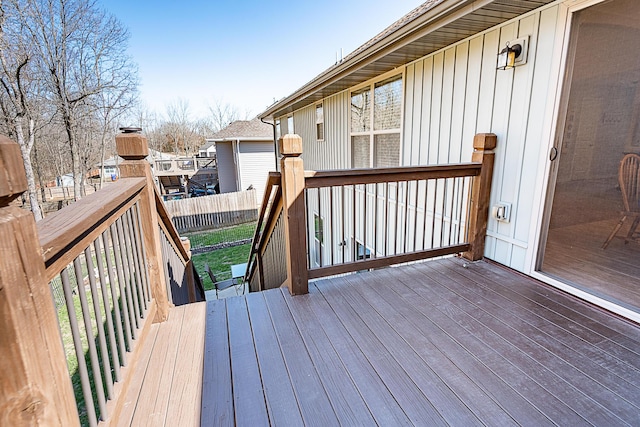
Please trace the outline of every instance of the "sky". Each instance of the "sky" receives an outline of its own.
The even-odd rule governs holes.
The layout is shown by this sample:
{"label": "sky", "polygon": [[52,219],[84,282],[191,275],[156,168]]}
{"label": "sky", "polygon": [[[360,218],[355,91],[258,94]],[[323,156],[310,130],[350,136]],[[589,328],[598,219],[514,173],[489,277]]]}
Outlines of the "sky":
{"label": "sky", "polygon": [[258,0],[195,1],[185,0],[99,0],[101,6],[119,19],[130,32],[129,53],[138,66],[141,98],[149,109],[159,114],[166,114],[167,107],[180,99],[187,102],[192,119],[204,117],[215,102],[233,105],[244,115],[251,118],[262,112],[275,101],[289,95],[335,63],[337,53],[342,49],[344,57],[425,0],[327,0],[323,1],[295,0],[288,1]]}

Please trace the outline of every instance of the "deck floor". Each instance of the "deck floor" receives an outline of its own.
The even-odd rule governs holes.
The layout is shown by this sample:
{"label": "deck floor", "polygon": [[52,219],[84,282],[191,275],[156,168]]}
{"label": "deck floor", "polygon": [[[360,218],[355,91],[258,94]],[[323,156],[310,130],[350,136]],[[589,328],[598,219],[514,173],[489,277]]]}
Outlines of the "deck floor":
{"label": "deck floor", "polygon": [[640,327],[531,279],[482,261],[464,268],[459,259],[447,259],[314,282],[308,295],[292,297],[283,289],[207,302],[207,319],[202,390],[202,425],[397,425],[640,425]]}
{"label": "deck floor", "polygon": [[141,350],[130,385],[127,389],[123,408],[117,419],[112,420],[110,426],[200,426],[200,417],[203,365],[206,302],[172,307],[169,318],[166,322],[153,324]]}

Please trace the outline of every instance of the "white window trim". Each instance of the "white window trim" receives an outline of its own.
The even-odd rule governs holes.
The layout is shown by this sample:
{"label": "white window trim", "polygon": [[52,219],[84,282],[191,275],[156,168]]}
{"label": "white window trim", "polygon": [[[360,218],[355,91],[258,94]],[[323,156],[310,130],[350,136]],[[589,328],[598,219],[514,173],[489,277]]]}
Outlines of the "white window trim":
{"label": "white window trim", "polygon": [[[314,105],[314,111],[316,116],[315,127],[315,131],[316,141],[319,142],[324,142],[326,138],[326,134],[325,132],[326,130],[324,116],[324,102],[319,102]],[[323,132],[323,138],[318,140],[317,135],[317,128],[319,124],[322,124]],[[317,108],[321,106],[323,114],[323,117],[321,122],[318,121],[317,116]]]}
{"label": "white window trim", "polygon": [[[400,143],[398,156],[399,160],[399,166],[402,166],[403,160],[402,151],[403,153],[403,146],[404,112],[406,95],[405,91],[406,77],[406,66],[402,66],[402,70],[395,69],[355,86],[349,89],[348,96],[349,101],[348,116],[349,137],[348,164],[352,167],[353,163],[352,152],[353,154],[352,140],[351,136],[370,136],[369,163],[369,167],[373,168],[375,152],[374,149],[374,139],[375,135],[386,134],[394,134],[399,133]],[[369,124],[371,131],[359,132],[352,132],[351,129],[352,118],[351,101],[352,94],[364,88],[369,87],[372,94],[374,93],[376,83],[396,76],[400,76],[402,84],[401,92],[402,92],[400,119],[400,127],[397,129],[374,130],[374,124],[373,101],[371,107],[370,120]]]}

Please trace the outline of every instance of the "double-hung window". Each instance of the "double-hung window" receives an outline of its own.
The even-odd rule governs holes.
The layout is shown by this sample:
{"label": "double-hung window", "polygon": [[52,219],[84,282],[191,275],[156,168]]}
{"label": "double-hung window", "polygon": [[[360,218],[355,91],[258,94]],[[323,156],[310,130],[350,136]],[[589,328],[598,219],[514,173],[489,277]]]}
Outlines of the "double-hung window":
{"label": "double-hung window", "polygon": [[353,168],[388,167],[395,167],[400,165],[400,141],[402,102],[402,75],[397,75],[390,78],[370,84],[351,93],[351,155]]}

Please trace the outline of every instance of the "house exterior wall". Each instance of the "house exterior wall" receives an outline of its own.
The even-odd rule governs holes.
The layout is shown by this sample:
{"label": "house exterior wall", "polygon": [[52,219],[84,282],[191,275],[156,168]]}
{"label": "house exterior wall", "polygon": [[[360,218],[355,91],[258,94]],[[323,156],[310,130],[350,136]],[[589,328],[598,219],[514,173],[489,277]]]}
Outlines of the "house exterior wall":
{"label": "house exterior wall", "polygon": [[[541,150],[547,150],[549,136],[543,135],[544,123],[555,100],[549,94],[549,85],[558,78],[552,62],[557,40],[563,33],[557,34],[559,7],[558,3],[545,7],[417,60],[404,67],[404,83],[401,166],[468,162],[471,158],[473,136],[477,133],[492,132],[499,136],[490,205],[500,202],[512,203],[511,223],[504,223],[489,219],[485,256],[520,271],[526,271],[527,252],[532,246],[530,239],[532,221],[536,221],[535,186],[543,171],[540,165]],[[315,104],[294,112],[295,130],[303,139],[305,169],[337,169],[350,167],[349,90],[324,99],[325,142],[315,142]],[[506,41],[529,35],[529,47],[527,64],[505,71],[496,71],[497,53]],[[310,201],[308,209],[318,211],[317,201]],[[331,230],[330,221],[325,221],[325,235]],[[321,197],[321,206],[329,206]],[[310,224],[310,240],[314,224]],[[310,244],[313,259],[314,247]],[[284,116],[280,123],[287,123]]]}
{"label": "house exterior wall", "polygon": [[220,190],[221,193],[225,193],[238,191],[237,174],[236,167],[236,161],[234,155],[233,146],[233,142],[218,142],[216,150],[217,155],[218,175]]}
{"label": "house exterior wall", "polygon": [[239,144],[239,161],[240,189],[245,190],[252,185],[256,190],[256,203],[261,203],[269,171],[275,170],[274,146],[272,141],[264,142],[259,142],[241,141]]}
{"label": "house exterior wall", "polygon": [[[549,99],[549,82],[554,79],[551,61],[557,34],[558,5],[544,8],[414,62],[406,67],[403,156],[403,165],[434,164],[471,161],[473,135],[482,132],[492,132],[498,136],[491,197],[491,205],[502,202],[512,203],[511,222],[505,223],[489,218],[486,256],[520,271],[525,271],[526,252],[531,243],[529,237],[534,209],[534,188],[541,172],[538,161],[547,141],[543,133],[543,122],[554,99]],[[507,41],[529,35],[528,63],[507,71],[496,71],[496,54]]]}

